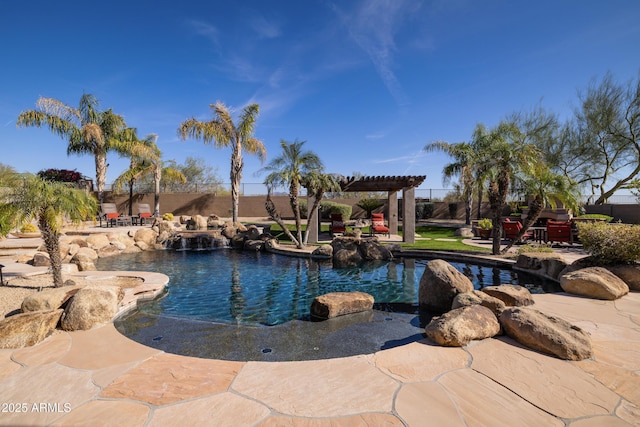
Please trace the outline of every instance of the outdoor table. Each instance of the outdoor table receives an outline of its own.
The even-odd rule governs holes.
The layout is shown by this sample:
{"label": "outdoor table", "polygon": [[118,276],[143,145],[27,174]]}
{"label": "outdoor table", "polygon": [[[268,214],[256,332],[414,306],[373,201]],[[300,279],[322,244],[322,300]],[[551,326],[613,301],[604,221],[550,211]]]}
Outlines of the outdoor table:
{"label": "outdoor table", "polygon": [[529,227],[530,232],[531,231],[533,235],[533,239],[539,243],[541,243],[546,240],[546,227],[537,227],[533,226],[535,227]]}

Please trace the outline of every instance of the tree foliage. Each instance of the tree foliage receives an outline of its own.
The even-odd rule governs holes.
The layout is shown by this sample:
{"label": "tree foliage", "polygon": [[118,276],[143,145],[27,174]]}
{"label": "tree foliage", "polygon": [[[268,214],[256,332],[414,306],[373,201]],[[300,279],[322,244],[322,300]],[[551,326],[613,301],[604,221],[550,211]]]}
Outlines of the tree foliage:
{"label": "tree foliage", "polygon": [[0,179],[1,190],[0,195],[0,234],[5,235],[25,223],[33,220],[37,221],[47,252],[50,257],[55,287],[62,286],[62,261],[59,246],[59,235],[65,219],[71,220],[75,223],[95,217],[97,210],[97,201],[85,191],[73,188],[64,183],[47,180],[31,174],[4,174]]}
{"label": "tree foliage", "polygon": [[234,223],[238,220],[238,205],[241,181],[244,164],[242,154],[243,150],[256,155],[262,161],[266,156],[266,150],[262,142],[254,136],[256,122],[259,111],[259,104],[252,104],[247,106],[242,110],[237,125],[233,121],[230,111],[223,103],[210,104],[215,117],[210,121],[202,122],[193,117],[181,123],[177,133],[181,139],[192,138],[203,141],[206,145],[213,143],[216,148],[222,148],[231,147],[232,151],[230,172],[232,207],[232,214]]}

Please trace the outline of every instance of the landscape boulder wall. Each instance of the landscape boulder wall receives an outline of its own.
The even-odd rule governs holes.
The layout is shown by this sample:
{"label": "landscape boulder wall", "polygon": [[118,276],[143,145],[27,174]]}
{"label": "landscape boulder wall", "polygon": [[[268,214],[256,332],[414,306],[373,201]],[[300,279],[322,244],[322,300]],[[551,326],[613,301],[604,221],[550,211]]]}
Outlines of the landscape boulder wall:
{"label": "landscape boulder wall", "polygon": [[538,275],[555,280],[559,279],[560,274],[568,265],[565,259],[560,254],[554,253],[531,252],[521,254],[517,257],[516,268],[522,270]]}
{"label": "landscape boulder wall", "polygon": [[437,259],[427,263],[419,285],[419,303],[420,307],[434,313],[439,314],[444,313],[450,310],[454,299],[459,293],[472,292],[474,289],[472,282],[463,274],[456,269],[446,261]]}
{"label": "landscape boulder wall", "polygon": [[311,257],[315,259],[332,259],[333,257],[333,247],[330,245],[320,245],[320,246],[313,250],[312,254],[311,252]]}
{"label": "landscape boulder wall", "polygon": [[640,291],[640,264],[634,263],[636,264],[623,264],[607,267],[609,271],[610,271],[621,279],[626,283],[630,290],[636,291]]}
{"label": "landscape boulder wall", "polygon": [[340,316],[372,310],[374,301],[373,296],[363,292],[334,292],[318,296],[313,301],[310,310],[312,316],[321,319],[329,319]]}
{"label": "landscape boulder wall", "polygon": [[61,328],[67,331],[82,330],[87,330],[110,322],[116,314],[119,302],[124,298],[124,290],[117,286],[110,286],[92,285],[85,287],[77,292],[67,306],[61,321]]}
{"label": "landscape boulder wall", "polygon": [[604,300],[615,300],[625,295],[629,292],[629,288],[625,282],[609,270],[603,267],[588,267],[562,275],[560,279],[560,283],[563,290],[568,293]]}
{"label": "landscape boulder wall", "polygon": [[509,307],[502,311],[499,319],[505,333],[523,345],[528,347],[563,359],[576,361],[590,358],[593,354],[590,337],[586,332],[562,319],[547,315],[530,307]]}
{"label": "landscape boulder wall", "polygon": [[472,305],[465,307],[461,307],[450,311],[439,317],[432,319],[425,329],[426,335],[439,344],[445,346],[454,346],[461,347],[473,340],[479,340],[492,337],[500,333],[500,325],[494,313],[489,309],[480,305]]}
{"label": "landscape boulder wall", "polygon": [[364,238],[349,236],[335,237],[331,243],[333,254],[333,261],[338,266],[343,266],[356,265],[362,261],[383,260],[391,260],[393,257],[389,249],[379,243],[377,237]]}
{"label": "landscape boulder wall", "polygon": [[137,244],[141,242],[145,245],[139,245],[139,247],[147,249],[155,249],[155,245],[158,237],[158,233],[152,229],[148,228],[140,228],[135,232],[134,236],[134,240]]}
{"label": "landscape boulder wall", "polygon": [[56,327],[63,312],[60,308],[56,310],[38,311],[19,314],[0,320],[0,348],[5,349],[14,349],[32,346],[40,342],[50,335]]}
{"label": "landscape boulder wall", "polygon": [[528,306],[534,304],[534,300],[530,292],[527,288],[517,285],[504,284],[497,286],[488,286],[481,289],[481,291],[502,301],[503,301],[506,306]]}

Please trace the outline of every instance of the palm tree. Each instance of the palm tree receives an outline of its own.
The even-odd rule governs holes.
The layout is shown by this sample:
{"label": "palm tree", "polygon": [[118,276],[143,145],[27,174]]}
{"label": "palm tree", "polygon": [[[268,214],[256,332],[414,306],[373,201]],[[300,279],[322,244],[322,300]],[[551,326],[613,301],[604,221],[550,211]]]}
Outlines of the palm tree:
{"label": "palm tree", "polygon": [[494,234],[492,248],[492,252],[495,256],[500,253],[500,246],[502,227],[502,212],[506,205],[506,200],[509,193],[511,183],[517,172],[526,175],[533,175],[533,171],[543,162],[541,154],[533,144],[526,142],[526,137],[513,122],[501,122],[497,127],[489,131],[483,128],[479,131],[477,136],[482,142],[482,153],[478,165],[483,177],[488,179],[488,196],[491,209]]}
{"label": "palm tree", "polygon": [[166,179],[176,182],[186,182],[186,177],[179,171],[170,167],[163,167],[163,163],[161,160],[161,153],[156,144],[157,135],[151,134],[141,141],[135,138],[136,143],[140,145],[132,150],[130,168],[124,172],[114,181],[113,186],[116,191],[122,189],[125,185],[129,185],[129,215],[132,215],[133,189],[135,182],[146,177],[152,177],[154,182],[154,216],[159,216],[160,182],[164,174]]}
{"label": "palm tree", "polygon": [[13,174],[1,183],[3,190],[0,194],[0,217],[2,224],[0,231],[3,235],[29,221],[36,220],[50,258],[54,282],[54,286],[58,287],[62,286],[62,262],[59,244],[59,236],[65,217],[76,223],[95,216],[97,211],[97,204],[95,199],[83,190],[75,189],[64,183],[48,181],[31,174]]}
{"label": "palm tree", "polygon": [[306,141],[295,141],[292,143],[282,140],[280,144],[283,151],[281,155],[273,159],[262,171],[270,172],[266,178],[265,183],[269,189],[282,186],[288,186],[290,205],[295,218],[296,232],[296,236],[294,242],[298,248],[302,248],[303,244],[300,209],[298,199],[301,185],[305,175],[323,168],[322,163],[317,155],[311,151],[303,151],[303,146]]}
{"label": "palm tree", "polygon": [[471,225],[471,216],[473,201],[473,191],[476,186],[475,171],[477,167],[478,154],[476,152],[477,145],[464,142],[452,144],[447,142],[440,141],[425,145],[424,150],[428,152],[435,151],[440,151],[444,152],[453,158],[454,162],[445,165],[443,169],[443,181],[446,186],[452,177],[459,176],[461,192],[465,203],[465,224]]}
{"label": "palm tree", "polygon": [[135,143],[132,139],[135,134],[134,130],[127,128],[124,119],[111,110],[103,111],[98,110],[99,103],[92,94],[83,94],[80,100],[78,109],[68,106],[58,100],[50,98],[39,98],[36,104],[36,109],[22,112],[18,117],[17,126],[46,126],[55,134],[69,141],[67,154],[90,154],[95,157],[96,177],[96,186],[99,201],[102,202],[106,179],[107,164],[106,159],[107,151],[115,151],[121,154],[126,155],[130,153]]}
{"label": "palm tree", "polygon": [[182,122],[178,130],[178,134],[183,140],[189,137],[202,140],[206,144],[214,143],[215,148],[225,148],[230,146],[232,150],[230,174],[232,205],[232,222],[238,222],[238,207],[241,178],[242,178],[243,162],[242,151],[246,149],[248,153],[257,155],[262,162],[266,156],[266,150],[262,142],[253,136],[256,121],[259,110],[258,104],[251,104],[244,108],[240,116],[240,120],[236,127],[227,107],[223,103],[219,102],[210,105],[214,113],[214,117],[211,121],[205,122],[192,118]]}
{"label": "palm tree", "polygon": [[337,192],[341,190],[340,180],[338,175],[324,173],[320,170],[314,170],[316,171],[311,171],[302,177],[302,184],[307,190],[308,194],[312,195],[314,200],[313,206],[308,210],[307,217],[307,230],[304,237],[304,245],[308,245],[310,222],[315,220],[315,216],[317,213],[326,192]]}

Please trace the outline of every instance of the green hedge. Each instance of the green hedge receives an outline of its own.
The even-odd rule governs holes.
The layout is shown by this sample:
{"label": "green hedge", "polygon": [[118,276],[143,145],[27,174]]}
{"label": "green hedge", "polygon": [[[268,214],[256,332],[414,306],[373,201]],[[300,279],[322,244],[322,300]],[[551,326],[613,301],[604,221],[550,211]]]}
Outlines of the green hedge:
{"label": "green hedge", "polygon": [[415,212],[416,220],[425,219],[431,218],[433,216],[434,208],[434,203],[430,202],[417,202],[415,206]]}
{"label": "green hedge", "polygon": [[352,206],[344,204],[337,203],[329,201],[322,201],[320,209],[322,219],[330,219],[330,215],[338,213],[342,215],[343,221],[346,221],[350,219],[352,212]]}

